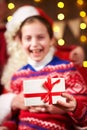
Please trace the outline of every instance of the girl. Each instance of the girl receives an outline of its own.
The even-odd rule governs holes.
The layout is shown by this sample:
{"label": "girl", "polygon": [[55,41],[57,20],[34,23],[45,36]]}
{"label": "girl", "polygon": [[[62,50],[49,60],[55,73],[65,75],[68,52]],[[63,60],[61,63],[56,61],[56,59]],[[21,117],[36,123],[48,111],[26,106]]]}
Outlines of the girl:
{"label": "girl", "polygon": [[82,77],[79,73],[74,67],[73,63],[66,61],[60,59],[54,55],[55,51],[54,44],[54,38],[53,33],[52,26],[49,21],[45,18],[41,16],[36,15],[28,18],[23,21],[17,33],[18,36],[21,44],[28,56],[28,64],[24,66],[15,73],[12,78],[11,83],[11,88],[14,93],[18,94],[23,92],[23,83],[24,79],[35,79],[51,77],[61,77],[65,78],[66,92],[61,95],[66,98],[66,103],[61,101],[58,101],[56,105],[35,106],[35,107],[31,106],[25,110],[20,110],[18,130],[23,130],[68,130],[79,129],[86,126],[87,122],[87,113],[86,115],[87,109],[87,103],[86,98],[87,92],[87,88],[84,81]]}

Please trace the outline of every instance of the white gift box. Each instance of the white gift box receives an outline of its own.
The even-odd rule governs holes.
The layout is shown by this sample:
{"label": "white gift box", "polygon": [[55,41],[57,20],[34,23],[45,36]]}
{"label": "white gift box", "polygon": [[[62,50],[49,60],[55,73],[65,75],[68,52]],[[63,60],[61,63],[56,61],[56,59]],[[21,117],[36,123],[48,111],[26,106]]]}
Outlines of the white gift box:
{"label": "white gift box", "polygon": [[62,92],[65,92],[65,82],[64,78],[49,78],[45,79],[40,79],[24,80],[23,83],[23,88],[24,96],[25,106],[35,106],[49,104],[56,104],[58,100],[61,100],[65,102],[65,97],[64,99],[61,95]]}

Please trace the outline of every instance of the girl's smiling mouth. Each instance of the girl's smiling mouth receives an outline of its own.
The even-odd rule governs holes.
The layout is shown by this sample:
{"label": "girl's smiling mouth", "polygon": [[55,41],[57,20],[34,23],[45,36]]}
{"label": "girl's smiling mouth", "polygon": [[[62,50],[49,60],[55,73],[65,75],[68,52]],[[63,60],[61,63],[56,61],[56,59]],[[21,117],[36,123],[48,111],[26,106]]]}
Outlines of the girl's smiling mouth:
{"label": "girl's smiling mouth", "polygon": [[39,53],[43,51],[43,49],[35,49],[33,50],[29,49],[29,52],[32,53]]}

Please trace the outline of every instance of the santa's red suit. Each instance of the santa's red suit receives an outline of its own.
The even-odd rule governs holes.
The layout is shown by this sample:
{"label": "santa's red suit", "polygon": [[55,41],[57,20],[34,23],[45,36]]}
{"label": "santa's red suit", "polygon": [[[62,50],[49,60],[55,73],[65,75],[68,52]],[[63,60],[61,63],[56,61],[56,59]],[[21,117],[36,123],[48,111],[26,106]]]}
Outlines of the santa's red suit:
{"label": "santa's red suit", "polygon": [[[57,50],[56,52],[56,56],[57,56],[65,60],[67,60],[75,62],[75,66],[82,75],[83,76],[86,83],[87,85],[87,78],[86,80],[87,71],[87,67],[83,67],[82,63],[85,58],[85,54],[84,49],[80,46],[73,45],[69,46],[68,45],[66,46],[56,46]],[[73,54],[77,54],[77,57],[78,58],[75,57],[76,55]]]}

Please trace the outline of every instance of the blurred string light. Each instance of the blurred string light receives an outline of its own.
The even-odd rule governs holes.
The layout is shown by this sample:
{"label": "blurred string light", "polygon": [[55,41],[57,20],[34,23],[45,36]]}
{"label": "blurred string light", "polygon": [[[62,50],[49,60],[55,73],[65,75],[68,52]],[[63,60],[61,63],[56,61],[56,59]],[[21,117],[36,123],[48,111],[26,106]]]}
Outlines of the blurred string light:
{"label": "blurred string light", "polygon": [[9,11],[10,10],[15,8],[15,7],[14,3],[9,3],[8,6]]}
{"label": "blurred string light", "polygon": [[85,35],[81,35],[80,38],[81,43],[82,42],[86,42],[87,40],[87,39]]}
{"label": "blurred string light", "polygon": [[84,28],[85,30],[87,26],[86,23],[82,22],[81,24],[80,22],[80,29],[84,30]]}
{"label": "blurred string light", "polygon": [[8,16],[7,19],[8,22],[12,20],[12,16]]}
{"label": "blurred string light", "polygon": [[60,20],[64,20],[65,16],[63,13],[61,13],[57,15],[57,19]]}
{"label": "blurred string light", "polygon": [[42,2],[42,0],[35,0],[33,1],[37,3]]}
{"label": "blurred string light", "polygon": [[57,5],[57,7],[62,8],[64,8],[64,3],[62,2],[58,2]]}
{"label": "blurred string light", "polygon": [[58,39],[60,30],[60,27],[58,25],[54,24],[53,26],[53,30],[55,38]]}
{"label": "blurred string light", "polygon": [[53,28],[54,33],[55,32],[59,32],[60,28],[59,30],[59,26],[55,25]]}
{"label": "blurred string light", "polygon": [[64,39],[60,38],[62,39],[60,39],[57,41],[58,45],[63,46],[65,43]]}
{"label": "blurred string light", "polygon": [[86,16],[86,12],[84,11],[80,11],[80,17],[84,17],[83,18]]}
{"label": "blurred string light", "polygon": [[60,27],[58,25],[54,25],[53,28],[54,33],[58,33],[60,31]]}
{"label": "blurred string light", "polygon": [[[12,3],[8,3],[8,9],[11,10],[15,8],[15,4],[11,2]],[[12,16],[8,16],[7,19],[8,23],[10,20],[11,22]]]}
{"label": "blurred string light", "polygon": [[87,68],[87,61],[83,61],[83,67]]}
{"label": "blurred string light", "polygon": [[[65,16],[63,13],[59,13],[58,15],[57,13],[57,19],[60,20],[64,20]],[[61,1],[57,3],[57,7],[60,8],[64,8],[64,2]]]}
{"label": "blurred string light", "polygon": [[84,0],[77,0],[77,4],[81,6],[84,4]]}
{"label": "blurred string light", "polygon": [[[57,36],[60,30],[60,27],[57,25],[55,25],[53,29],[55,36],[57,37],[59,36]],[[59,13],[58,15],[57,13],[57,19],[60,20],[64,20],[65,16],[63,13]],[[61,39],[58,39],[57,43],[59,46],[63,46],[65,43],[64,39],[60,38]],[[61,9],[64,8],[64,2],[61,1],[57,3],[57,7]]]}

